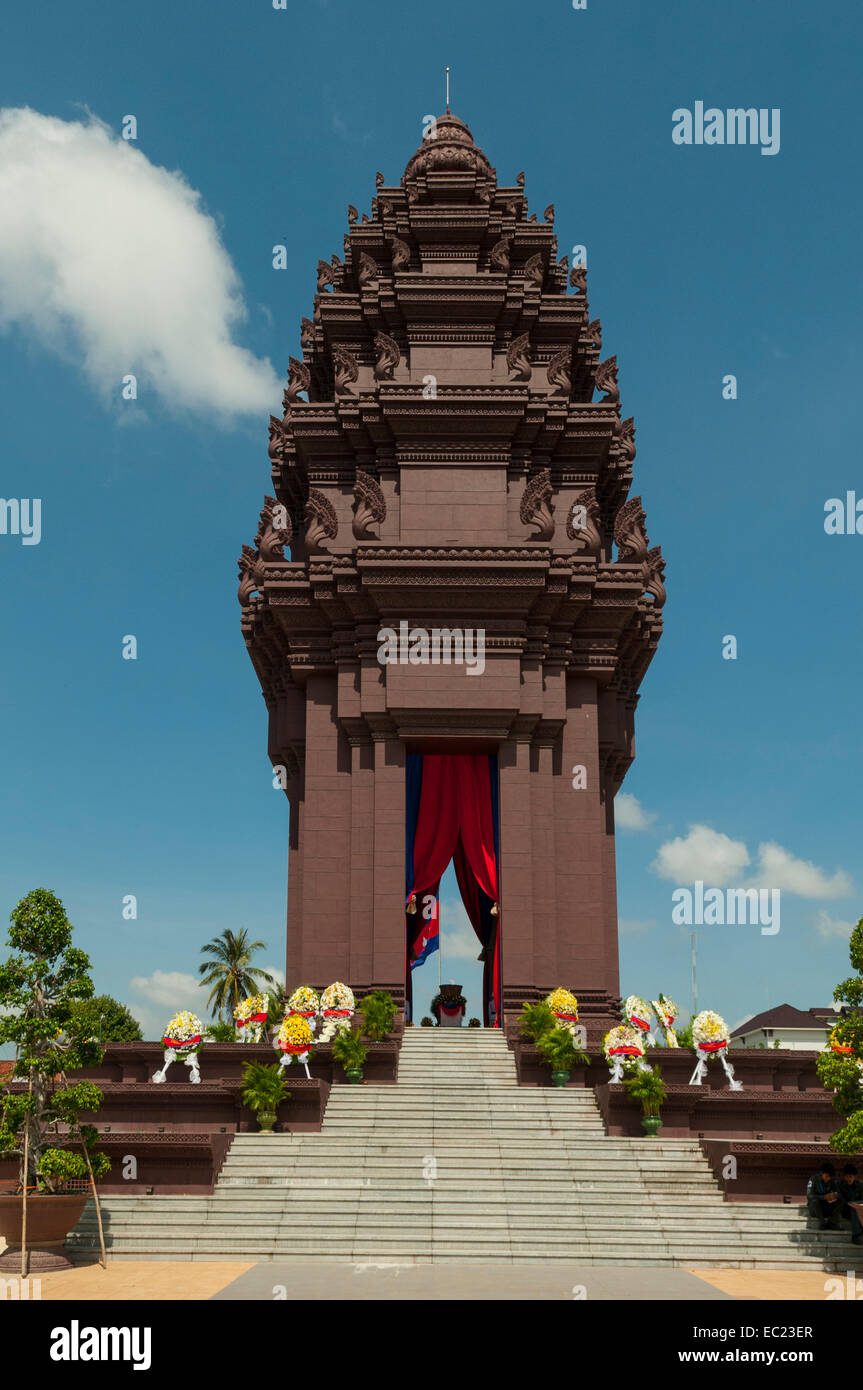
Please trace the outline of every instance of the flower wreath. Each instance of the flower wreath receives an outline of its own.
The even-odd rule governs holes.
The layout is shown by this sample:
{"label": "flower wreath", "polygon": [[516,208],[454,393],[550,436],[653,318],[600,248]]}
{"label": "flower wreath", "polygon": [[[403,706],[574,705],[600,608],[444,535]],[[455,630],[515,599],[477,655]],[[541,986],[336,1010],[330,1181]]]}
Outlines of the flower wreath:
{"label": "flower wreath", "polygon": [[658,999],[651,1001],[651,1006],[657,1019],[665,1034],[666,1046],[673,1048],[679,1048],[679,1043],[673,1025],[678,1012],[676,1003],[660,992]]}
{"label": "flower wreath", "polygon": [[316,991],[310,987],[305,985],[297,987],[288,1001],[289,1012],[293,1015],[298,1015],[307,1020],[314,1018],[318,1013],[320,1006],[320,998]]}
{"label": "flower wreath", "polygon": [[699,1085],[706,1074],[708,1060],[712,1055],[718,1057],[729,1081],[730,1089],[736,1091],[742,1090],[742,1084],[735,1079],[733,1069],[729,1063],[726,1054],[730,1040],[730,1034],[724,1019],[714,1011],[704,1009],[693,1019],[692,1026],[693,1047],[698,1057],[697,1064],[689,1083],[691,1085]]}
{"label": "flower wreath", "polygon": [[610,1082],[619,1082],[623,1080],[624,1069],[650,1070],[644,1060],[645,1043],[643,1033],[629,1024],[621,1024],[611,1029],[604,1037],[602,1046],[604,1055],[611,1069]]}
{"label": "flower wreath", "polygon": [[234,1008],[233,1015],[238,1029],[253,1024],[265,1023],[268,1015],[268,997],[260,994],[255,994],[249,996]]}
{"label": "flower wreath", "polygon": [[312,1031],[306,1019],[301,1014],[297,1013],[286,1016],[275,1039],[274,1046],[283,1053],[283,1060],[287,1063],[294,1059],[301,1061],[306,1057],[314,1041]]}
{"label": "flower wreath", "polygon": [[179,1011],[171,1019],[166,1028],[162,1038],[162,1047],[173,1050],[179,1057],[188,1056],[201,1050],[203,1043],[203,1025],[200,1019],[189,1011]]}
{"label": "flower wreath", "polygon": [[355,1009],[355,998],[351,988],[340,982],[335,982],[323,991],[320,1001],[323,1024],[319,1042],[325,1043],[331,1041],[337,1033],[349,1028]]}
{"label": "flower wreath", "polygon": [[654,1045],[654,1041],[651,1031],[651,1009],[645,1000],[638,996],[630,995],[626,999],[623,1006],[623,1012],[625,1023],[641,1032],[647,1045]]}
{"label": "flower wreath", "polygon": [[568,990],[562,987],[558,987],[547,995],[545,1002],[557,1017],[560,1026],[567,1026],[578,1022],[578,1002],[576,996]]}

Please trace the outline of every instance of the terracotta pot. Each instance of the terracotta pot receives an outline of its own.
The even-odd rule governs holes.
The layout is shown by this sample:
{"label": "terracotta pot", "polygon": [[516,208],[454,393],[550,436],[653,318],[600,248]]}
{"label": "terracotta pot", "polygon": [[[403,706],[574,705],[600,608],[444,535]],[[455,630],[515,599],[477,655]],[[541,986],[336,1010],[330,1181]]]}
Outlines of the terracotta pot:
{"label": "terracotta pot", "polygon": [[[88,1195],[30,1195],[27,1206],[27,1246],[30,1253],[30,1270],[34,1273],[73,1267],[64,1252],[66,1237],[81,1218]],[[0,1234],[5,1240],[8,1247],[0,1257],[0,1270],[20,1272],[21,1255],[22,1196],[0,1196]]]}

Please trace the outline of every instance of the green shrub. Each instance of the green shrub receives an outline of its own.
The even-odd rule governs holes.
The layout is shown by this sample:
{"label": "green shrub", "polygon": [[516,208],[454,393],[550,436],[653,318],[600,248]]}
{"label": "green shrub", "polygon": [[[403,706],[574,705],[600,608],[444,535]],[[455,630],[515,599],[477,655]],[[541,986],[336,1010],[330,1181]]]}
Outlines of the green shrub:
{"label": "green shrub", "polygon": [[421,1021],[421,1027],[434,1027],[435,1023],[434,1019],[426,1015]]}
{"label": "green shrub", "polygon": [[525,1001],[519,1019],[520,1034],[538,1044],[540,1038],[546,1033],[557,1027],[557,1019],[549,1005],[543,1001],[536,1003],[529,1003]]}
{"label": "green shrub", "polygon": [[359,1034],[349,1029],[344,1029],[337,1034],[333,1042],[333,1057],[342,1064],[345,1071],[356,1069],[361,1070],[367,1058],[368,1050],[362,1042]]}
{"label": "green shrub", "polygon": [[277,1112],[280,1103],[288,1097],[283,1070],[278,1062],[270,1065],[257,1062],[249,1062],[244,1065],[243,1070],[244,1087],[242,1094],[243,1101],[252,1111]]}
{"label": "green shrub", "polygon": [[658,1065],[646,1070],[637,1069],[632,1075],[625,1077],[623,1083],[629,1097],[641,1104],[643,1115],[656,1117],[660,1115],[662,1104],[667,1096],[667,1090],[662,1080]]}
{"label": "green shrub", "polygon": [[572,1034],[567,1029],[555,1027],[540,1034],[537,1040],[537,1045],[542,1061],[553,1070],[562,1071],[571,1071],[575,1065],[588,1065],[590,1060],[587,1054],[576,1048]]}
{"label": "green shrub", "polygon": [[397,1008],[388,992],[374,991],[358,1002],[357,1011],[362,1020],[361,1032],[368,1040],[377,1041],[385,1039],[393,1028]]}

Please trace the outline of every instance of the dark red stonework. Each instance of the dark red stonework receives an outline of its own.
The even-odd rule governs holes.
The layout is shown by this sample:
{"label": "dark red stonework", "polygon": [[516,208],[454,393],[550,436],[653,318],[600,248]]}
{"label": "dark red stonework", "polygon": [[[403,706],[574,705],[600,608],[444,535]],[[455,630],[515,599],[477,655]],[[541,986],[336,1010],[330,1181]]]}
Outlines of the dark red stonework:
{"label": "dark red stonework", "polygon": [[[502,985],[505,1011],[562,983],[577,991],[584,1015],[598,1027],[617,1021],[618,963],[613,799],[633,758],[633,727],[638,688],[662,632],[663,564],[659,548],[649,549],[640,498],[628,498],[635,452],[633,422],[621,418],[616,357],[600,361],[601,328],[588,314],[586,271],[559,257],[551,207],[529,215],[522,178],[502,186],[463,122],[447,114],[409,162],[399,186],[378,185],[370,216],[350,215],[343,260],[319,261],[313,317],[302,322],[302,361],[292,357],[282,419],[271,417],[269,450],[275,497],[267,498],[254,548],[244,547],[239,568],[243,634],[269,709],[269,756],[285,773],[290,815],[287,981],[322,986],[340,978],[359,990],[384,986],[401,1002],[405,992],[405,758],[407,752],[495,752],[499,757]],[[486,630],[486,671],[470,677],[463,666],[379,665],[377,631],[405,619],[413,626]],[[586,768],[587,789],[573,790],[573,768]]]}

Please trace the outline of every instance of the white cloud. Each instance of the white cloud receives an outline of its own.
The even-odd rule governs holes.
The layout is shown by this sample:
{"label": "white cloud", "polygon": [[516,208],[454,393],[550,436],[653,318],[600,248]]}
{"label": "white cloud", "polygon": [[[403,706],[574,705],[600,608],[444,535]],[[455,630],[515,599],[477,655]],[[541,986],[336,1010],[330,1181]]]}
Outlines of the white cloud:
{"label": "white cloud", "polygon": [[745,844],[703,825],[692,825],[686,837],[678,837],[661,845],[656,858],[651,866],[660,877],[679,883],[694,882],[697,878],[717,886],[737,881],[750,860]]}
{"label": "white cloud", "polygon": [[463,904],[459,900],[454,902],[442,901],[440,907],[441,935],[441,947],[445,962],[455,959],[476,962],[482,946],[471,924]]}
{"label": "white cloud", "polygon": [[755,877],[759,885],[771,888],[778,888],[805,898],[839,898],[849,896],[853,890],[852,880],[844,871],[838,870],[829,877],[813,863],[797,858],[775,842],[764,842],[759,847],[759,865]]}
{"label": "white cloud", "polygon": [[657,926],[655,919],[645,920],[639,919],[621,918],[618,925],[620,933],[624,935],[644,935]]}
{"label": "white cloud", "polygon": [[135,976],[129,982],[130,989],[150,1004],[161,1005],[174,1011],[188,1008],[198,1010],[206,1000],[208,991],[195,976],[179,971],[165,971],[157,970],[149,977]]}
{"label": "white cloud", "polygon": [[816,931],[823,937],[827,939],[839,939],[848,940],[853,929],[853,923],[831,918],[826,911],[821,910],[815,922]]}
{"label": "white cloud", "polygon": [[[692,825],[686,837],[678,837],[661,845],[651,867],[661,877],[683,885],[699,879],[712,886],[735,885],[779,890],[805,898],[841,898],[853,893],[853,884],[849,875],[840,869],[829,875],[809,861],[802,860],[775,842],[762,842],[758,848],[758,862],[747,875],[743,873],[752,860],[745,844],[703,825]],[[830,934],[819,926],[822,935]]]}
{"label": "white cloud", "polygon": [[655,813],[647,813],[634,795],[624,792],[619,792],[615,799],[615,826],[619,829],[640,830],[647,829],[656,819]]}
{"label": "white cloud", "polygon": [[138,404],[145,406],[153,392],[170,408],[212,412],[225,419],[239,413],[273,410],[279,398],[279,384],[272,365],[232,342],[232,333],[246,315],[239,278],[220,239],[218,227],[182,174],[154,165],[133,144],[118,137],[100,120],[66,121],[25,108],[0,109],[0,328],[14,325],[63,357],[79,361],[89,381],[105,399],[120,401],[122,377],[133,373],[138,379]]}

